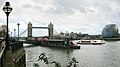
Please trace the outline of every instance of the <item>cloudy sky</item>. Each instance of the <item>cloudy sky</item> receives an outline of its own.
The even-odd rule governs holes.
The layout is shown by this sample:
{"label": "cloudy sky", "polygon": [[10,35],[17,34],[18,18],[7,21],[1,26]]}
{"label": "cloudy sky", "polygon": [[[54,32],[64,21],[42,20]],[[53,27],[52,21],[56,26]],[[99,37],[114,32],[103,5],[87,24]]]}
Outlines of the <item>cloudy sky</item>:
{"label": "cloudy sky", "polygon": [[[14,32],[14,29],[17,29],[17,23],[20,23],[20,32],[22,32],[27,29],[27,25],[29,22],[29,21],[33,24],[34,28],[35,26],[40,27],[44,27],[48,26],[49,23],[52,22],[54,26],[54,28],[59,34],[62,30],[64,32],[68,31],[69,32],[80,32],[84,34],[84,33],[93,34],[101,34],[103,27],[108,24],[117,24],[118,27],[120,27],[120,0],[14,0],[7,0],[8,1],[9,1],[13,9],[13,10],[10,15],[10,21],[9,25],[11,33],[12,32]],[[6,0],[1,0],[0,1],[0,9],[1,7],[0,14],[0,25],[6,24],[6,20],[5,22],[6,16],[4,12],[3,12],[2,8],[4,5],[6,1]],[[48,31],[47,30],[39,29],[33,29],[34,35],[34,36],[47,35],[48,33]],[[26,35],[25,33],[24,35]]]}

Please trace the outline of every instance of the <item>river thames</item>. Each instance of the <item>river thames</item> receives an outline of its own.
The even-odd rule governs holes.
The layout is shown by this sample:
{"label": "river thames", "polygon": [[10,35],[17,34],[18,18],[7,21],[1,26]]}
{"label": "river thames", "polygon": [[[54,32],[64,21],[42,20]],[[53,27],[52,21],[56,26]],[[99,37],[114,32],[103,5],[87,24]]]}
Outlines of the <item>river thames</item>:
{"label": "river thames", "polygon": [[[76,59],[79,63],[78,62],[78,67],[120,67],[120,41],[112,41],[108,42],[105,42],[105,44],[99,45],[81,45],[81,49],[63,49],[57,48],[41,47],[42,46],[31,47],[25,48],[26,52],[26,66],[29,67],[33,67],[34,63],[36,63],[40,65],[40,67],[48,67],[43,61],[38,61],[39,57],[38,57],[41,53],[45,53],[48,58],[49,56],[49,61],[53,61],[54,60],[60,63],[62,67],[64,67],[68,64],[67,63],[71,61],[72,57],[75,57]],[[54,67],[54,66],[52,63],[49,67]]]}

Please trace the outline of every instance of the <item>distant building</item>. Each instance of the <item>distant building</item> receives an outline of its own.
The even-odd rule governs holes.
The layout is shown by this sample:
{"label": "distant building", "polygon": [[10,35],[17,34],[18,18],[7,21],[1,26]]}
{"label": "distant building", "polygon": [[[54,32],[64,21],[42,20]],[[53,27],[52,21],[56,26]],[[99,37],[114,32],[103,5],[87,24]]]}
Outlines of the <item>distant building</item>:
{"label": "distant building", "polygon": [[105,26],[102,31],[102,37],[105,38],[111,38],[118,37],[118,28],[116,24],[109,24]]}
{"label": "distant building", "polygon": [[0,31],[4,30],[6,33],[7,30],[7,26],[5,25],[1,25],[0,27]]}
{"label": "distant building", "polygon": [[6,28],[8,27],[5,25],[1,25],[0,28],[0,37],[5,37],[5,34],[7,30]]}

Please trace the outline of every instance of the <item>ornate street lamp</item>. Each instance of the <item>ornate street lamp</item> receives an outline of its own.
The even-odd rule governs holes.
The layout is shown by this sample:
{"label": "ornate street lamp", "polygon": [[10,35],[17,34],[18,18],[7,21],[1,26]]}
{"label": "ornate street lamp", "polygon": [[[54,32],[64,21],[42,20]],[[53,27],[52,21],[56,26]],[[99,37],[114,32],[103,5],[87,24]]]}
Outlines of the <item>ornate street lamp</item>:
{"label": "ornate street lamp", "polygon": [[18,42],[19,40],[19,26],[20,24],[18,22],[17,26],[18,24]]}
{"label": "ornate street lamp", "polygon": [[12,9],[12,7],[11,7],[9,2],[6,2],[4,8],[3,6],[3,10],[6,14],[7,18],[7,28],[6,39],[5,38],[6,42],[6,48],[9,49],[11,49],[8,47],[10,47],[9,43],[9,39],[8,28],[8,22],[9,14],[11,13]]}

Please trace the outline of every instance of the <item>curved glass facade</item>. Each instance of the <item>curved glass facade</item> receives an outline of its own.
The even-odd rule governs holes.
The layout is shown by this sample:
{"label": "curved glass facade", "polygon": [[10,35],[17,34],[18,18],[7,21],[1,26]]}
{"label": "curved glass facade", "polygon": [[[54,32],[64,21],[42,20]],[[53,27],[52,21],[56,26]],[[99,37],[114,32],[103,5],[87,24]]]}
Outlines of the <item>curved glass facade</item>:
{"label": "curved glass facade", "polygon": [[117,37],[118,33],[118,28],[116,24],[109,24],[105,26],[102,31],[102,37],[105,38]]}

